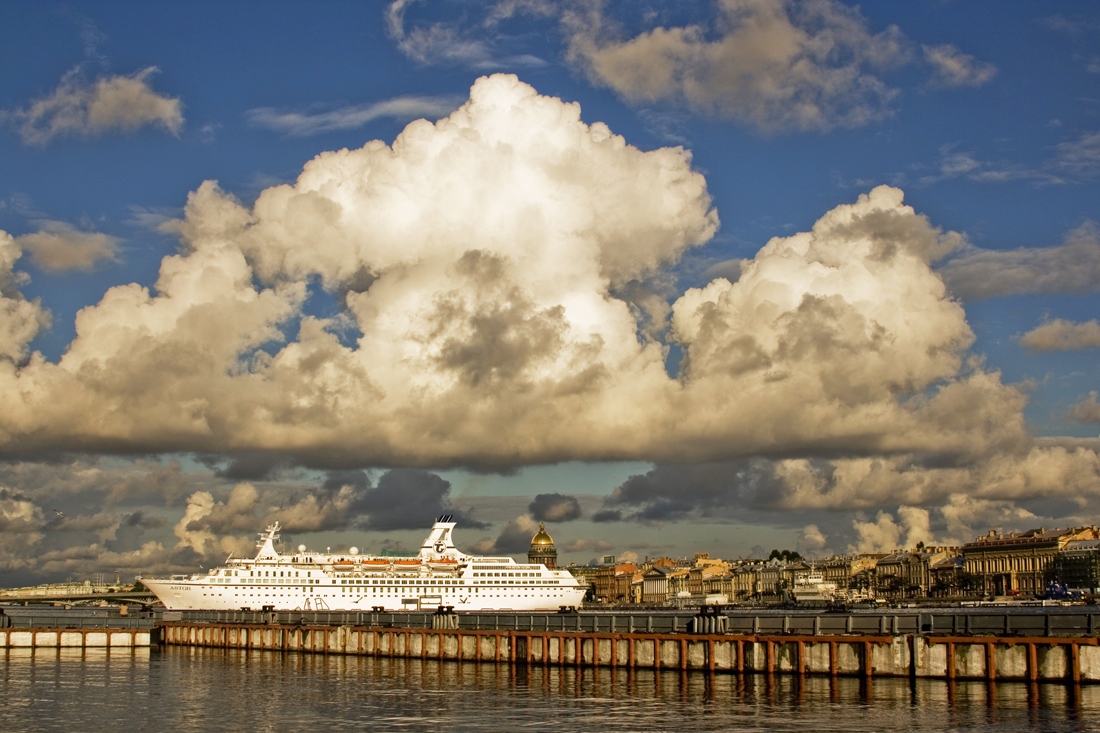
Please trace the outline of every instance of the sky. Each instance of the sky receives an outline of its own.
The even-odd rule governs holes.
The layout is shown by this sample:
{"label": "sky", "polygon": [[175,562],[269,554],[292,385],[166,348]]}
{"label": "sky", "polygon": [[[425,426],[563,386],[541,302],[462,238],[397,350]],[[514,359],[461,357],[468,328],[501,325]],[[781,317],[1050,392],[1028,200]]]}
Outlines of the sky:
{"label": "sky", "polygon": [[0,5],[0,556],[0,585],[188,571],[252,550],[256,531],[278,520],[288,542],[314,547],[415,550],[436,515],[455,514],[461,550],[523,556],[539,522],[546,522],[564,563],[707,553],[733,559],[789,547],[812,557],[968,541],[987,530],[1094,525],[1100,512],[1100,320],[1100,8],[1089,2],[951,2],[850,4],[833,0],[715,0],[707,2],[483,2],[13,2]]}

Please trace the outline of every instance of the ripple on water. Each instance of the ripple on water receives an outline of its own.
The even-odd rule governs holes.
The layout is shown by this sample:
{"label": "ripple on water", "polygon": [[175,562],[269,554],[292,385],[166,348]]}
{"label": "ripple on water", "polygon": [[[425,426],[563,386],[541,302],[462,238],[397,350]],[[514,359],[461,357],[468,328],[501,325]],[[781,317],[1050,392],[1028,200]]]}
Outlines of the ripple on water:
{"label": "ripple on water", "polygon": [[847,733],[968,731],[998,733],[1094,730],[1089,711],[1100,710],[1100,688],[1012,683],[945,683],[936,681],[874,680],[717,675],[695,673],[519,667],[431,661],[173,648],[125,653],[11,650],[0,660],[0,731],[85,731],[92,733],[157,728],[179,731],[304,731],[425,730],[470,731],[546,730],[691,733],[695,731],[814,731]]}

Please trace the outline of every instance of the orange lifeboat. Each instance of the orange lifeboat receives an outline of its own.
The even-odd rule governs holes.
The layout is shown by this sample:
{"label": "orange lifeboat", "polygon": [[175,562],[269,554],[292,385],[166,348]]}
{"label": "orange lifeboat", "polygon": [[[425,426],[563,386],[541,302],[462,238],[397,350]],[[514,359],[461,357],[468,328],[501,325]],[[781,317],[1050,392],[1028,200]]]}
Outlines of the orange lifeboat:
{"label": "orange lifeboat", "polygon": [[439,559],[433,559],[428,561],[428,565],[434,569],[453,569],[458,565],[458,561],[451,558],[441,558]]}

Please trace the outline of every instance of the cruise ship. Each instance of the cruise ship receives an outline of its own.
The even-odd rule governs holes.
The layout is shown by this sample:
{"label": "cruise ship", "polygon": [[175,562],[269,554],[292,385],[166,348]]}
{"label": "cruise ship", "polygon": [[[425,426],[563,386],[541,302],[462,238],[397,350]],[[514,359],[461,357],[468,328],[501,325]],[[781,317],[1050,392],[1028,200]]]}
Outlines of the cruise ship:
{"label": "cruise ship", "polygon": [[360,554],[357,548],[332,554],[313,552],[301,544],[293,554],[281,554],[276,548],[280,527],[277,522],[260,534],[255,558],[228,558],[225,564],[201,574],[172,576],[168,578],[138,578],[170,610],[313,610],[356,611],[435,610],[448,607],[456,611],[541,611],[580,606],[586,589],[571,573],[535,563],[520,564],[510,557],[467,556],[456,548],[451,537],[455,524],[447,514],[436,521],[417,555],[406,557]]}

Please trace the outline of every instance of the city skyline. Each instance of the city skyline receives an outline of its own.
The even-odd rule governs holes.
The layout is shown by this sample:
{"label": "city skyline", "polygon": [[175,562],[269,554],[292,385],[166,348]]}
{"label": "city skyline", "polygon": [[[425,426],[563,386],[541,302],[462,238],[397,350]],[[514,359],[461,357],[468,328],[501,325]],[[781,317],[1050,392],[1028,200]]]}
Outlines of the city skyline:
{"label": "city skyline", "polygon": [[437,514],[455,514],[460,548],[523,556],[540,520],[548,523],[564,565],[606,555],[741,556],[783,547],[813,555],[968,542],[984,530],[1095,525],[1100,509],[1097,292],[1100,288],[1100,11],[1085,3],[945,3],[911,7],[744,0],[696,4],[398,2],[264,5],[6,4],[0,101],[0,529],[0,581],[17,583],[107,572],[172,572],[251,550],[255,533],[277,518],[297,545],[412,549]]}

